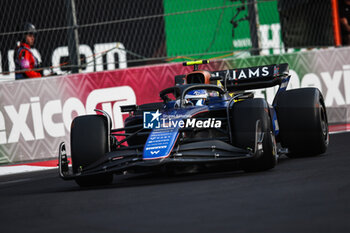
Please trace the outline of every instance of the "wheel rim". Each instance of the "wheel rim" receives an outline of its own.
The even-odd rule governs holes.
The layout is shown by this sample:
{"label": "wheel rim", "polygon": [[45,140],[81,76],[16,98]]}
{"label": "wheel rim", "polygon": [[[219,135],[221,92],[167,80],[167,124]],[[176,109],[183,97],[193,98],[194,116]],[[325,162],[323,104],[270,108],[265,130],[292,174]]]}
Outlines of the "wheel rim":
{"label": "wheel rim", "polygon": [[322,133],[326,141],[328,138],[328,123],[326,113],[324,107],[322,106],[320,110],[321,110],[321,125]]}

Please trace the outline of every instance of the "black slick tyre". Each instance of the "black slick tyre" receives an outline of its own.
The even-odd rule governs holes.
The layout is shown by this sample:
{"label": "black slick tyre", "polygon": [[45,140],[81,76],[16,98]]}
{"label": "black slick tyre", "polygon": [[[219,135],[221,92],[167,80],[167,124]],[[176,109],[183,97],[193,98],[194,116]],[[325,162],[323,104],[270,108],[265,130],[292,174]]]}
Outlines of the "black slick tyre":
{"label": "black slick tyre", "polygon": [[272,169],[277,163],[276,143],[272,129],[271,119],[269,113],[269,107],[267,103],[264,99],[257,98],[255,99],[250,99],[235,103],[231,110],[231,126],[232,144],[240,148],[254,150],[255,145],[256,129],[257,121],[259,121],[259,129],[263,134],[263,154],[252,160],[246,161],[243,165],[243,169],[248,172],[254,172]]}
{"label": "black slick tyre", "polygon": [[[90,165],[101,158],[109,151],[109,147],[108,122],[106,117],[101,115],[87,115],[76,117],[73,121],[71,127],[71,150],[72,164],[73,172],[76,174],[86,167]],[[102,174],[98,175],[77,177],[75,180],[80,186],[84,186],[105,185],[111,183],[113,179],[113,174]]]}
{"label": "black slick tyre", "polygon": [[278,95],[275,102],[276,104],[276,109],[280,132],[279,136],[282,146],[288,148],[289,152],[286,156],[291,157],[301,157],[321,154],[326,151],[329,143],[328,123],[326,109],[323,97],[320,91],[316,88],[302,88],[300,89],[295,89],[286,91]]}

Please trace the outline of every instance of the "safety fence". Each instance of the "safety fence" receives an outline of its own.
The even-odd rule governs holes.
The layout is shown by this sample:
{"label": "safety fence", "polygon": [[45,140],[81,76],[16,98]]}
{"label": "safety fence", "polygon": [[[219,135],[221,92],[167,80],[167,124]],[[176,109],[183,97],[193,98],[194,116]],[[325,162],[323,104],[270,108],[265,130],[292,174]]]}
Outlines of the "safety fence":
{"label": "safety fence", "polygon": [[66,74],[79,71],[84,73],[145,65],[173,62],[184,60],[210,58],[231,58],[288,53],[308,49],[338,45],[343,43],[335,40],[335,31],[339,36],[340,22],[335,20],[343,15],[335,12],[337,1],[343,10],[343,0],[323,0],[313,1],[297,0],[293,1],[283,0],[151,0],[144,1],[132,0],[62,0],[58,1],[38,0],[1,0],[0,27],[0,81],[14,79],[14,49],[17,42],[23,40],[25,33],[23,26],[26,21],[35,24],[37,31],[33,52],[41,63],[45,76],[53,73]]}

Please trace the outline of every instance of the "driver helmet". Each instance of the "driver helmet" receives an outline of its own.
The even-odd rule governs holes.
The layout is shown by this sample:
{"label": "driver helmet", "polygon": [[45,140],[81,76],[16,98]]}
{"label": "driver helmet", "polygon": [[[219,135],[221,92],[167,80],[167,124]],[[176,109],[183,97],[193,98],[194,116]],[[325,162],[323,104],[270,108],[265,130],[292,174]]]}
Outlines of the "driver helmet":
{"label": "driver helmet", "polygon": [[189,91],[185,96],[185,100],[191,103],[196,106],[200,106],[204,105],[205,100],[209,97],[207,90],[200,89],[202,90],[197,90]]}

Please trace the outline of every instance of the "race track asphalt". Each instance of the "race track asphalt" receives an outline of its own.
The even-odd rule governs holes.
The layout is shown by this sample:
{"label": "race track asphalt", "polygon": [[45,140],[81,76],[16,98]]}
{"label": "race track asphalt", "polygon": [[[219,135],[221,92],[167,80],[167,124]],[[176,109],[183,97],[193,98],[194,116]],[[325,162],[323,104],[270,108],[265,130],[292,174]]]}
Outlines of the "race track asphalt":
{"label": "race track asphalt", "polygon": [[331,135],[330,147],[325,155],[297,159],[281,158],[278,166],[270,171],[258,173],[229,172],[196,174],[171,177],[151,174],[117,176],[113,184],[109,186],[81,190],[73,181],[64,181],[59,178],[56,170],[5,176],[0,177],[0,232],[148,232],[252,232],[257,233],[288,232],[299,233],[303,232],[332,233],[350,232],[350,133]]}

